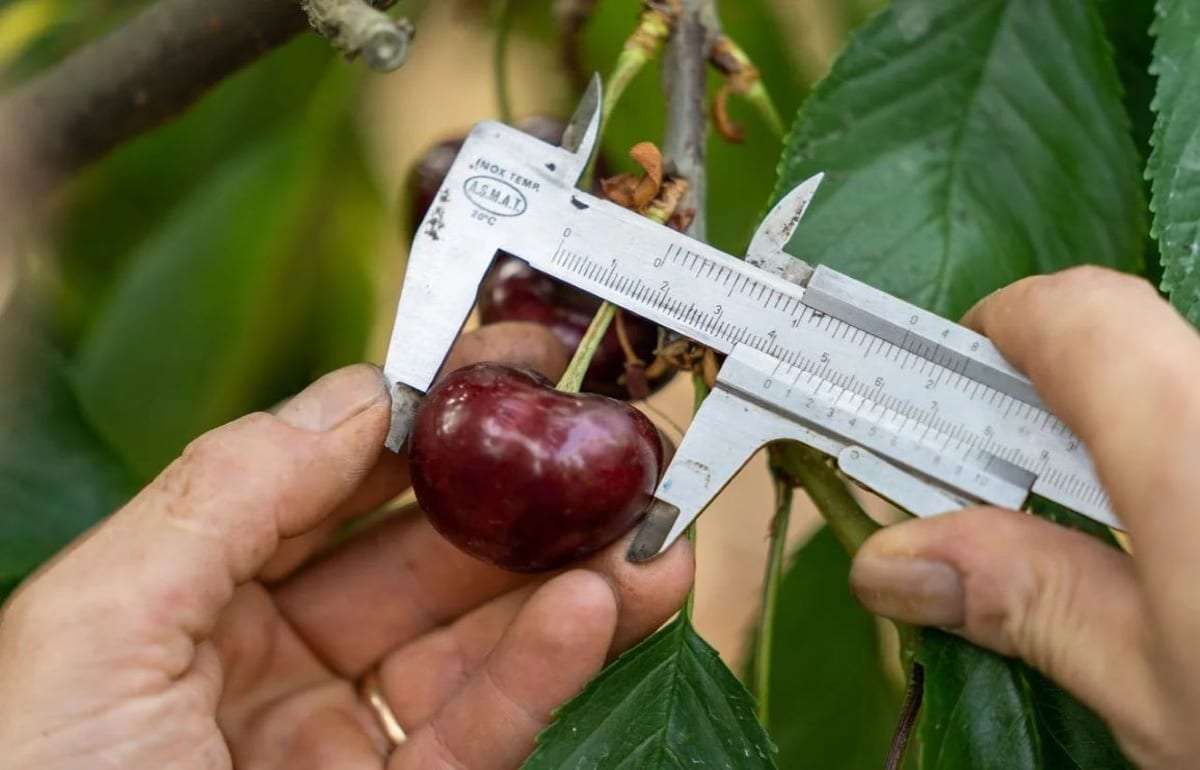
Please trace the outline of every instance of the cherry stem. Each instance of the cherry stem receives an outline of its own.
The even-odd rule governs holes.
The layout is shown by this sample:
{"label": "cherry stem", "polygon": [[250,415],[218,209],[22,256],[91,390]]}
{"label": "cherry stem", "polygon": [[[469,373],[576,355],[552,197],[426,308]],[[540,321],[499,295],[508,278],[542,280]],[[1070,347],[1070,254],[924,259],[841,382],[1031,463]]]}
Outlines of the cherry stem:
{"label": "cherry stem", "polygon": [[[770,447],[772,470],[781,473],[804,488],[834,535],[852,557],[870,536],[882,528],[863,509],[825,456],[813,449],[797,442],[778,442]],[[904,623],[894,622],[900,641],[902,663],[906,669],[915,665],[916,655],[921,643],[920,629]]]}
{"label": "cherry stem", "polygon": [[615,306],[608,302],[604,302],[597,311],[574,354],[567,368],[556,386],[558,390],[570,393],[579,393],[590,364],[604,337],[615,315]]}
{"label": "cherry stem", "polygon": [[[605,83],[599,130],[599,135],[603,137],[611,115],[631,82],[657,54],[670,33],[674,21],[658,10],[648,9],[642,12],[637,25],[626,41]],[[592,186],[597,155],[593,156],[578,185],[585,190]]]}
{"label": "cherry stem", "polygon": [[508,46],[515,15],[515,3],[511,0],[495,0],[496,28],[493,51],[493,73],[500,121],[512,125],[513,115],[509,83],[507,71]]}
{"label": "cherry stem", "polygon": [[618,340],[624,354],[628,363],[633,364],[645,364],[638,356],[629,338],[624,319],[624,314],[622,310],[618,308],[616,312],[615,321],[615,328]]}
{"label": "cherry stem", "polygon": [[771,447],[772,462],[791,479],[803,487],[816,506],[832,532],[849,554],[853,556],[870,535],[882,528],[866,513],[824,455],[811,448],[796,442],[779,442]]}
{"label": "cherry stem", "polygon": [[702,371],[697,370],[693,372],[693,413],[699,410],[700,406],[711,391]]}
{"label": "cherry stem", "polygon": [[[699,410],[700,406],[709,393],[710,389],[702,373],[694,370],[692,374],[693,384],[693,414]],[[695,599],[695,588],[694,583],[686,598],[683,610],[686,617],[690,620],[693,614]],[[693,547],[694,552],[697,535],[696,522],[688,527],[686,534]]]}
{"label": "cherry stem", "polygon": [[[693,619],[695,602],[695,588],[694,582],[686,597],[682,612],[689,622]],[[685,535],[690,542],[694,554],[696,546],[698,530],[694,522],[686,531]]]}
{"label": "cherry stem", "polygon": [[764,83],[758,70],[745,50],[729,35],[722,33],[717,37],[710,52],[710,59],[715,67],[727,77],[733,91],[742,95],[759,114],[773,134],[782,139],[786,132],[784,123]]}
{"label": "cherry stem", "polygon": [[775,498],[775,511],[771,526],[770,547],[763,587],[763,595],[755,657],[754,683],[758,717],[761,724],[767,727],[769,715],[769,697],[774,625],[780,587],[786,555],[786,542],[793,499],[793,486],[781,472],[773,469],[773,479]]}
{"label": "cherry stem", "polygon": [[780,139],[785,138],[786,132],[784,123],[764,83],[760,80],[753,85],[744,95],[745,99],[758,111],[770,130]]}

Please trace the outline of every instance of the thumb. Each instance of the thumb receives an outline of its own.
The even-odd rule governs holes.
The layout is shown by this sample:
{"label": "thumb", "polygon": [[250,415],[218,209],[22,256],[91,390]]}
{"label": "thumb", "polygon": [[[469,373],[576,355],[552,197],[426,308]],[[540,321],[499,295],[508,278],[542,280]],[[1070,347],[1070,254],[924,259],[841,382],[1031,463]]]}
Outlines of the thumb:
{"label": "thumb", "polygon": [[[71,547],[12,598],[5,619],[23,619],[26,632],[41,638],[77,641],[80,650],[58,650],[60,660],[101,663],[133,647],[159,651],[152,663],[175,677],[189,666],[195,642],[207,635],[236,588],[253,577],[274,552],[280,540],[314,528],[355,489],[376,462],[387,428],[390,407],[384,381],[376,368],[360,365],[329,374],[292,399],[279,415],[253,414],[203,435],[128,505]],[[89,628],[86,641],[74,630]]]}
{"label": "thumb", "polygon": [[1144,735],[1157,708],[1147,623],[1130,557],[1083,534],[1025,514],[997,509],[978,509],[904,522],[873,534],[855,557],[850,578],[853,592],[870,611],[907,623],[940,627],[1004,655],[1018,656],[1050,677],[1094,709],[1125,737]]}

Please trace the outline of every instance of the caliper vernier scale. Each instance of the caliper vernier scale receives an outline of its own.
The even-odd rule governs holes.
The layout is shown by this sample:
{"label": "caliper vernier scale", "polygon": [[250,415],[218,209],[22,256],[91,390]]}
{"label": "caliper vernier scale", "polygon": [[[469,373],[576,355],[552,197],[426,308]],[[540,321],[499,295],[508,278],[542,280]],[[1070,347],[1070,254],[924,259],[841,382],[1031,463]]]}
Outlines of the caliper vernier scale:
{"label": "caliper vernier scale", "polygon": [[836,458],[843,473],[912,513],[925,517],[981,503],[1019,509],[1033,492],[1108,525],[1120,527],[1084,446],[1041,402],[1027,379],[1008,364],[985,337],[825,267],[812,268],[784,252],[822,178],[818,174],[787,194],[761,224],[743,261],[574,187],[595,149],[600,111],[600,82],[594,80],[558,148],[494,121],[478,124],[470,133],[414,239],[385,369],[395,397],[388,446],[397,451],[405,443],[419,396],[429,388],[471,310],[482,278],[499,251],[517,256],[543,272],[727,355],[714,389],[698,411],[659,486],[629,553],[635,561],[651,558],[673,543],[759,447],[779,439],[798,440]]}

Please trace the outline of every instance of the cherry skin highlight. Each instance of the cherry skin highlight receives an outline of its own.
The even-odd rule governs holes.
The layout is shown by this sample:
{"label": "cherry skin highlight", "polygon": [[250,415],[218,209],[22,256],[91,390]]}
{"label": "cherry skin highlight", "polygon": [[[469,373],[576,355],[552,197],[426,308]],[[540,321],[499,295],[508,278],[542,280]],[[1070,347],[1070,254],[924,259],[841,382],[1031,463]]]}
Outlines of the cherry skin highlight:
{"label": "cherry skin highlight", "polygon": [[636,523],[650,502],[663,465],[663,446],[657,431],[647,418],[628,404],[601,396],[556,392],[549,381],[533,372],[487,363],[470,366],[451,373],[429,392],[418,411],[410,440],[410,470],[418,501],[437,531],[464,551],[506,569],[522,572],[547,571],[594,553],[622,536]]}

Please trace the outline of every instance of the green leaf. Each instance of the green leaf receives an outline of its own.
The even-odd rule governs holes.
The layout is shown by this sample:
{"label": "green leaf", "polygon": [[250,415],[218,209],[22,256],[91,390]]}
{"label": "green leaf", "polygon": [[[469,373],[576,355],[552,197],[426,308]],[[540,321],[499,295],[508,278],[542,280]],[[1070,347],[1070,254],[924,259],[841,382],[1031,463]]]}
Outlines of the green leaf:
{"label": "green leaf", "polygon": [[1154,17],[1155,0],[1097,0],[1099,11],[1113,49],[1115,64],[1124,90],[1124,100],[1137,146],[1144,156],[1149,153],[1149,142],[1154,120],[1151,104],[1155,82],[1150,72],[1153,43],[1150,27]]}
{"label": "green leaf", "polygon": [[0,601],[10,592],[20,580],[77,535],[122,504],[131,491],[130,477],[111,450],[103,444],[85,421],[67,377],[62,356],[45,340],[40,329],[11,306],[0,318],[0,437],[0,559]]}
{"label": "green leaf", "polygon": [[1042,760],[1041,741],[1031,703],[1016,662],[981,649],[943,632],[926,629],[917,658],[925,669],[925,689],[919,733],[922,770],[1049,770]]}
{"label": "green leaf", "polygon": [[[1087,262],[1136,271],[1144,243],[1144,210],[1137,158],[1109,45],[1094,5],[1030,0],[895,0],[888,10],[866,23],[800,113],[781,164],[777,197],[812,174],[826,170],[827,180],[790,247],[797,257],[832,266],[943,315],[956,316],[987,293],[1023,276]],[[1120,756],[1094,717],[1064,695],[1036,687],[1029,668],[931,630],[918,656],[927,669],[920,766],[926,770],[1051,770],[1083,766],[1079,746],[1099,747],[1090,758]],[[1087,770],[1124,766],[1110,761]]]}
{"label": "green leaf", "polygon": [[1200,47],[1195,43],[1200,37],[1200,8],[1188,0],[1159,0],[1154,28],[1156,38],[1152,71],[1158,76],[1158,87],[1153,106],[1157,116],[1152,137],[1153,150],[1147,170],[1152,186],[1153,233],[1158,239],[1164,273],[1161,286],[1170,296],[1172,303],[1194,324],[1200,325]]}
{"label": "green leaf", "polygon": [[682,615],[612,664],[557,713],[556,721],[539,736],[537,749],[523,766],[523,770],[637,768],[647,770],[671,768],[715,767],[747,769],[775,767],[770,739],[756,720],[752,698],[711,647],[698,636],[687,619]]}
{"label": "green leaf", "polygon": [[1023,276],[1085,262],[1137,270],[1143,246],[1145,213],[1136,152],[1128,129],[1110,49],[1091,4],[1034,0],[898,0],[864,25],[803,108],[790,137],[780,169],[777,197],[813,173],[827,171],[826,181],[791,244],[792,253],[811,262],[827,264],[943,315],[955,317],[987,293]]}
{"label": "green leaf", "polygon": [[1133,766],[1122,756],[1104,722],[1068,694],[1023,663],[991,653],[941,631],[925,629],[917,660],[925,666],[926,683],[919,735],[922,744],[920,770],[1128,770]]}
{"label": "green leaf", "polygon": [[313,303],[308,326],[301,343],[309,350],[308,374],[316,375],[362,360],[375,317],[377,278],[375,274],[380,252],[384,250],[382,239],[388,219],[383,194],[372,175],[362,145],[351,136],[338,145],[342,156],[330,171],[323,186],[321,208],[328,213],[315,237],[313,258],[317,261]]}
{"label": "green leaf", "polygon": [[[1156,81],[1150,72],[1153,44],[1150,28],[1154,15],[1155,0],[1098,0],[1098,7],[1113,48],[1114,59],[1124,90],[1125,107],[1130,119],[1132,133],[1141,158],[1148,158],[1151,150],[1150,139],[1154,121],[1154,114],[1151,105]],[[1162,282],[1161,262],[1156,241],[1146,233],[1144,275],[1155,283]],[[1148,182],[1144,180],[1144,188],[1148,197],[1150,188]]]}
{"label": "green leaf", "polygon": [[1053,770],[1133,770],[1133,766],[1120,752],[1107,726],[1093,713],[1056,685],[1031,668],[1021,666],[1024,678],[1029,688],[1042,740],[1046,768]]}
{"label": "green leaf", "polygon": [[[271,136],[227,162],[184,200],[129,259],[130,268],[119,282],[80,349],[77,376],[85,408],[99,429],[143,478],[154,475],[199,433],[254,409],[264,408],[303,385],[332,343],[323,338],[334,329],[313,329],[314,321],[340,312],[319,309],[339,295],[330,288],[342,284],[342,297],[362,297],[362,284],[322,283],[331,271],[351,270],[362,254],[350,254],[342,264],[329,262],[321,247],[337,243],[328,230],[338,230],[337,191],[324,189],[328,169],[338,170],[353,139],[337,130],[345,125],[345,107],[353,91],[338,72],[321,86],[308,119]],[[366,333],[359,309],[342,307],[339,311],[357,320],[347,326],[355,334]],[[325,356],[324,364],[347,357],[344,349]]]}
{"label": "green leaf", "polygon": [[[917,658],[925,667],[925,697],[921,717],[921,770],[946,770],[963,767],[1002,770],[1128,770],[1133,766],[1123,757],[1106,725],[1088,708],[1026,664],[991,653],[943,632],[926,629]],[[1119,547],[1110,529],[1047,500],[1036,498],[1031,506],[1038,516],[1096,537],[1112,547]]]}
{"label": "green leaf", "polygon": [[848,588],[849,557],[828,528],[822,527],[795,554],[781,584],[773,645],[770,691],[771,702],[769,732],[779,748],[778,765],[784,770],[856,770],[883,767],[901,701],[897,685],[883,670],[877,621],[854,600]]}
{"label": "green leaf", "polygon": [[145,251],[146,242],[158,234],[165,223],[197,190],[257,147],[276,140],[288,127],[303,124],[325,72],[346,67],[332,59],[328,44],[314,35],[304,35],[221,83],[184,116],[125,145],[89,169],[71,184],[56,236],[62,283],[56,299],[59,325],[71,343],[88,333],[132,258]]}

